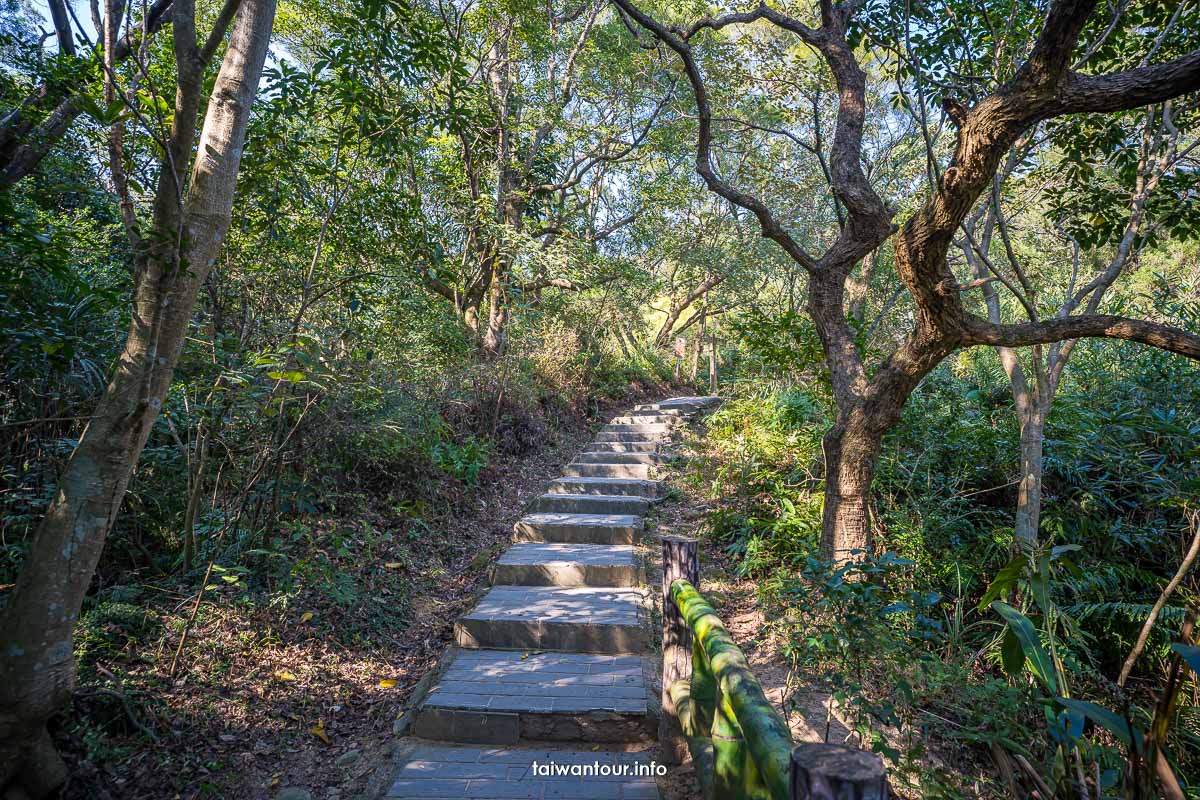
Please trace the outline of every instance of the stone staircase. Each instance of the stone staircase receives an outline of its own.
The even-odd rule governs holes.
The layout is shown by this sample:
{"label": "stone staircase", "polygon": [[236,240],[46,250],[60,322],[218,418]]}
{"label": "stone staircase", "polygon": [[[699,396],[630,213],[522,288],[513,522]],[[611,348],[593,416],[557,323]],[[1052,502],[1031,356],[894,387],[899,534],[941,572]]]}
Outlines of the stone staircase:
{"label": "stone staircase", "polygon": [[[650,657],[649,600],[636,547],[642,539],[644,514],[661,495],[655,472],[675,426],[718,401],[713,397],[684,397],[636,407],[630,414],[614,418],[514,526],[514,545],[496,561],[490,591],[454,625],[456,646],[448,651],[434,683],[412,712],[411,735],[399,747],[397,777],[385,796],[391,800],[498,800],[502,798],[587,798],[591,800],[658,800],[655,778],[627,768],[649,764],[650,755],[624,749],[651,746],[658,727],[651,690],[656,665]],[[566,768],[577,764],[602,773],[587,776],[534,774],[533,765],[552,763]]]}

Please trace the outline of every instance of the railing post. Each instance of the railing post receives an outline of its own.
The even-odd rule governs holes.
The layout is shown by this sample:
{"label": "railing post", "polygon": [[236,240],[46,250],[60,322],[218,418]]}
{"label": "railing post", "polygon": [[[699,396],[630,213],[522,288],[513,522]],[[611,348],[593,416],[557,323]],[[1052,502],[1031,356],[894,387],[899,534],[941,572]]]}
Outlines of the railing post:
{"label": "railing post", "polygon": [[675,681],[692,679],[692,632],[674,601],[670,587],[675,580],[683,579],[695,586],[699,584],[698,540],[664,535],[662,539],[662,563],[663,571],[662,594],[663,645],[662,692],[662,708],[659,733],[663,762],[679,764],[687,751],[687,746],[674,703],[668,690]]}
{"label": "railing post", "polygon": [[791,755],[790,790],[789,800],[840,800],[845,797],[860,800],[886,800],[888,795],[886,771],[881,758],[876,754],[852,747],[821,743],[802,743],[793,748]]}

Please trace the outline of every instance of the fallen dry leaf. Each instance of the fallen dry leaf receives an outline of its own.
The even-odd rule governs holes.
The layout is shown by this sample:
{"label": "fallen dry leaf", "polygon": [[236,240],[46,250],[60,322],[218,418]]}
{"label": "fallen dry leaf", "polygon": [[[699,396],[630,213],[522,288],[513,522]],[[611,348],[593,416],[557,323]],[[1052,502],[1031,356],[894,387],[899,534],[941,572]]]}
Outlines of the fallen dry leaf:
{"label": "fallen dry leaf", "polygon": [[317,723],[311,727],[310,732],[322,741],[325,745],[331,745],[331,741],[325,728],[323,718],[318,720]]}
{"label": "fallen dry leaf", "polygon": [[398,685],[398,681],[394,679],[381,679],[378,684],[380,688],[393,688]]}
{"label": "fallen dry leaf", "polygon": [[293,673],[287,670],[276,670],[273,675],[279,680],[287,682],[297,681],[297,676]]}

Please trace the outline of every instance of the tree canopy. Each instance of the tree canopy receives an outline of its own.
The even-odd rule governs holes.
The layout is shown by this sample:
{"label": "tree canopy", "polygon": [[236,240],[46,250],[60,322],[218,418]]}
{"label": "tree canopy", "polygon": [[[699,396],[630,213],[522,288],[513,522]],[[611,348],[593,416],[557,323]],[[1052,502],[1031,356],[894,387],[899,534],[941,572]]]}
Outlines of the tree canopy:
{"label": "tree canopy", "polygon": [[[330,561],[327,534],[350,519],[388,528],[395,548],[440,563],[419,541],[513,477],[510,465],[538,458],[613,400],[685,387],[731,397],[708,442],[714,507],[704,525],[745,569],[818,586],[899,553],[922,570],[917,584],[957,608],[1009,601],[1068,651],[1055,669],[1079,671],[1088,701],[1147,705],[1163,675],[1172,675],[1149,772],[1092,778],[1116,756],[1060,742],[1054,753],[995,735],[986,747],[1018,755],[1062,797],[1187,796],[1200,756],[1167,627],[1190,645],[1197,586],[1185,554],[1196,524],[1200,372],[1200,6],[1190,0],[1100,4],[1090,0],[768,2],[421,0],[106,0],[95,2],[0,0],[0,635],[0,787],[47,797],[88,754],[66,741],[58,719],[88,719],[78,697],[114,673],[88,653],[89,622],[135,583],[195,598],[192,620],[163,610],[166,677],[186,669],[188,632],[202,606],[234,600],[209,589],[216,569],[248,609],[278,609],[315,587],[342,587],[348,630],[375,630],[364,597],[392,578]],[[1015,633],[957,639],[990,654],[1011,667]],[[1009,684],[1059,695],[1010,668]],[[1130,654],[1118,663],[1082,653],[1108,647]],[[1123,622],[1097,621],[1124,602]],[[880,581],[905,582],[886,562]]]}

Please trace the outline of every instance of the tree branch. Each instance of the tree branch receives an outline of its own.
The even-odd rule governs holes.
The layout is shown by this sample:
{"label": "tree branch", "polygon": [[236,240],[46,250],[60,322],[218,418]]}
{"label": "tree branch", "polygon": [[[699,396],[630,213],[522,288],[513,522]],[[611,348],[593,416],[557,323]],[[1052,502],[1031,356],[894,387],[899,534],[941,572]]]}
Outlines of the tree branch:
{"label": "tree branch", "polygon": [[[793,260],[810,270],[815,268],[817,262],[787,232],[766,206],[757,198],[737,190],[720,178],[714,169],[712,155],[712,114],[704,81],[687,42],[671,29],[643,12],[629,0],[612,0],[615,4],[674,51],[680,58],[694,93],[698,115],[698,128],[695,161],[695,169],[712,191],[729,201],[750,211],[758,218],[764,236],[778,243]],[[765,5],[759,9],[766,13]]]}
{"label": "tree branch", "polygon": [[1200,336],[1160,323],[1110,315],[1089,315],[1015,324],[994,324],[978,317],[969,316],[963,321],[968,344],[983,344],[1007,347],[1017,347],[1049,343],[1078,338],[1108,338],[1135,341],[1185,356],[1200,361]]}
{"label": "tree branch", "polygon": [[240,5],[240,0],[225,0],[212,29],[200,53],[200,62],[206,66],[211,60],[224,38],[226,32]]}
{"label": "tree branch", "polygon": [[1067,73],[1057,93],[1056,102],[1052,108],[1052,115],[1085,112],[1108,112],[1126,110],[1170,99],[1189,92],[1200,90],[1200,49],[1168,62],[1115,73],[1099,75],[1086,75],[1075,72]]}

